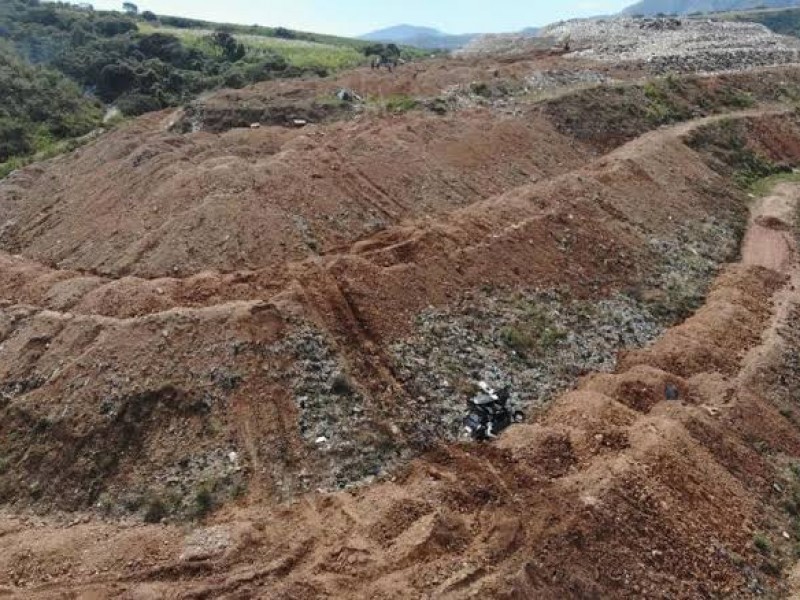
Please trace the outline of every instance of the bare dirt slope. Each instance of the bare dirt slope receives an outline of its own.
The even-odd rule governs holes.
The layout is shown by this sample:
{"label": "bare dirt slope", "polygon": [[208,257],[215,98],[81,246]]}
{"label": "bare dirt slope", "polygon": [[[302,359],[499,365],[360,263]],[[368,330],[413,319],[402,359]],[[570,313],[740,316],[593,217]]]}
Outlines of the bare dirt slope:
{"label": "bare dirt slope", "polygon": [[[772,257],[785,251],[784,241],[758,235],[741,264],[729,266],[717,280],[703,309],[648,348],[626,355],[617,373],[589,377],[533,424],[516,427],[493,446],[455,445],[434,451],[383,483],[348,493],[311,495],[272,510],[259,506],[223,510],[203,527],[187,532],[171,526],[123,526],[79,521],[65,529],[38,517],[7,517],[0,543],[0,567],[13,581],[7,592],[47,598],[67,591],[82,597],[267,597],[498,597],[749,597],[762,594],[773,557],[758,555],[752,539],[764,525],[764,505],[798,485],[775,476],[771,462],[751,445],[752,437],[764,441],[774,453],[795,457],[800,449],[800,432],[774,406],[764,385],[764,373],[776,364],[766,358],[787,341],[781,332],[792,325],[800,303],[796,288],[799,259],[793,242],[779,270],[759,263],[758,257]],[[785,209],[800,200],[798,187],[783,187],[754,210],[751,232],[769,219],[772,231],[791,228]],[[667,385],[679,390],[677,400],[667,400]]]}
{"label": "bare dirt slope", "polygon": [[[794,532],[787,512],[798,483],[790,468],[800,448],[793,403],[798,340],[792,270],[798,258],[790,235],[796,190],[786,188],[754,210],[742,261],[735,265],[748,216],[747,197],[733,181],[774,172],[800,159],[800,120],[790,108],[771,106],[732,111],[740,101],[712,102],[702,114],[725,112],[666,128],[645,115],[609,143],[614,113],[586,110],[596,127],[575,120],[573,110],[594,106],[600,96],[584,91],[560,98],[570,111],[520,100],[471,105],[443,117],[424,109],[394,116],[373,113],[298,130],[275,127],[180,134],[169,130],[170,115],[148,115],[68,156],[26,169],[0,184],[0,355],[0,569],[11,597],[469,597],[750,596],[765,590],[779,594]],[[477,379],[509,384],[532,417],[492,446],[456,443],[464,401]],[[790,89],[796,73],[789,69],[747,75],[748,85],[780,86]],[[730,80],[711,78],[694,89],[729,89]]]}

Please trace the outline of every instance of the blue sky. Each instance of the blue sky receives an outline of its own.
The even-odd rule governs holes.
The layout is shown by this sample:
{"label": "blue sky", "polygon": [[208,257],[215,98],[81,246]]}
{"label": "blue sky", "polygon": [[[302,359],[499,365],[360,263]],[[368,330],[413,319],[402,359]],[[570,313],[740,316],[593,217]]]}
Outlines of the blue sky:
{"label": "blue sky", "polygon": [[[634,0],[568,0],[560,2],[530,0],[383,0],[133,0],[141,10],[151,10],[156,13],[185,16],[217,21],[287,27],[302,30],[353,36],[388,26],[405,23],[435,27],[449,33],[488,32],[514,31],[525,27],[542,25],[565,18],[597,15],[615,12],[634,2]],[[98,9],[120,9],[123,0],[88,0]]]}

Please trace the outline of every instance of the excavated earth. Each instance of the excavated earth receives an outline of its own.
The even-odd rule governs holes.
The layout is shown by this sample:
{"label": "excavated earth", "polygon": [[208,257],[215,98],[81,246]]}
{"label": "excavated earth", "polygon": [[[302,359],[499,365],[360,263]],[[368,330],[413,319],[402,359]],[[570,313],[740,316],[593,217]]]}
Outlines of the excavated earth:
{"label": "excavated earth", "polygon": [[[789,104],[800,79],[794,66],[675,81],[659,102],[677,108],[667,128],[648,111],[631,109],[651,93],[623,70],[570,62],[546,54],[509,60],[459,59],[450,75],[441,60],[411,66],[395,75],[356,72],[336,80],[269,84],[213,96],[182,112],[143,116],[65,156],[19,171],[0,183],[0,594],[13,598],[416,598],[785,597],[792,594],[800,545],[800,264],[796,243],[800,187],[786,182],[761,199],[748,198],[741,183],[790,169],[800,161],[800,118]],[[318,121],[299,129],[268,123],[273,101],[278,121],[297,117],[285,108],[359,81],[426,98],[416,109],[396,115],[365,103],[312,117]],[[479,380],[509,386],[529,418],[489,445],[458,439],[465,402]],[[444,115],[425,104],[443,85],[452,87]],[[529,78],[556,82],[557,95],[543,98]],[[257,115],[261,128],[239,127]],[[488,71],[485,87],[469,81]],[[240,110],[245,98],[261,113]]]}

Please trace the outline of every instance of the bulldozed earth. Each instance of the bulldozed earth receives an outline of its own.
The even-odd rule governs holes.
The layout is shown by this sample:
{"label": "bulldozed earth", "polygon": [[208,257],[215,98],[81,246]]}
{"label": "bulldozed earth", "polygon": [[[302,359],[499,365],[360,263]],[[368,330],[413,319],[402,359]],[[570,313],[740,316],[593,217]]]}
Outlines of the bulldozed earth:
{"label": "bulldozed earth", "polygon": [[[797,250],[800,191],[793,169],[800,161],[800,67],[788,65],[717,74],[645,79],[646,69],[534,51],[508,58],[466,57],[403,66],[394,74],[355,71],[330,80],[275,82],[207,97],[179,112],[146,114],[69,154],[19,171],[0,183],[0,597],[39,598],[613,598],[789,597],[800,589],[800,261]],[[513,402],[529,416],[492,443],[466,442],[459,436],[466,403],[480,381],[511,388]],[[341,87],[356,90],[361,100],[331,101]],[[781,184],[755,186],[773,176]]]}

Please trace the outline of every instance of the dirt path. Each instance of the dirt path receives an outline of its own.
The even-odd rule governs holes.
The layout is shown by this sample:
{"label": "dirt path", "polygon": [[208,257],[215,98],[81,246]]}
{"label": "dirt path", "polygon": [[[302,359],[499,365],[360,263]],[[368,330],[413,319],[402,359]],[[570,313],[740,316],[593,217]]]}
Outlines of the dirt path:
{"label": "dirt path", "polygon": [[[800,184],[786,184],[777,185],[770,195],[757,201],[752,208],[750,223],[743,245],[742,262],[747,265],[761,266],[785,274],[789,281],[773,298],[773,316],[771,326],[764,332],[762,344],[750,352],[744,359],[737,383],[737,389],[746,390],[755,387],[761,374],[770,368],[775,356],[780,355],[785,344],[782,333],[792,326],[792,317],[800,303],[800,269],[795,225],[800,204]],[[786,572],[790,598],[800,598],[800,560]]]}
{"label": "dirt path", "polygon": [[758,200],[752,209],[749,227],[744,240],[742,252],[742,262],[747,265],[761,266],[783,273],[789,273],[796,251],[796,243],[793,228],[798,192],[798,187],[790,184],[783,184],[778,186],[770,196]]}

